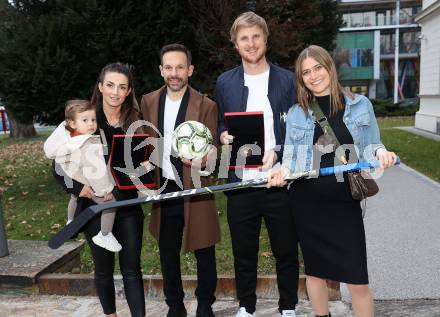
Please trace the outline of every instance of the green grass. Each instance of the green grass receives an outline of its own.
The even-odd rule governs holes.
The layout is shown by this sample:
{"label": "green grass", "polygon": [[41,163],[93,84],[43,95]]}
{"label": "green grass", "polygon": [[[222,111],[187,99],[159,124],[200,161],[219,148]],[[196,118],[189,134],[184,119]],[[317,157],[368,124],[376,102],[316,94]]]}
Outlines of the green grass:
{"label": "green grass", "polygon": [[393,127],[408,126],[414,126],[414,118],[412,117],[408,117],[404,118],[400,117],[396,118],[390,117],[388,118],[379,118],[378,121],[379,126],[381,130],[395,128]]}
{"label": "green grass", "polygon": [[35,137],[27,138],[21,138],[13,139],[9,138],[9,134],[5,134],[2,132],[0,132],[0,149],[13,144],[26,144],[33,143],[39,141],[43,141],[49,136],[51,132],[49,131],[42,131],[44,132],[39,132]]}
{"label": "green grass", "polygon": [[396,153],[400,157],[402,162],[408,165],[429,177],[439,182],[440,182],[440,165],[438,161],[440,154],[440,142],[425,138],[406,131],[395,129],[392,127],[403,126],[414,126],[414,118],[408,118],[406,119],[393,119],[379,120],[379,124],[381,131],[381,136],[383,144],[387,147],[387,149]]}

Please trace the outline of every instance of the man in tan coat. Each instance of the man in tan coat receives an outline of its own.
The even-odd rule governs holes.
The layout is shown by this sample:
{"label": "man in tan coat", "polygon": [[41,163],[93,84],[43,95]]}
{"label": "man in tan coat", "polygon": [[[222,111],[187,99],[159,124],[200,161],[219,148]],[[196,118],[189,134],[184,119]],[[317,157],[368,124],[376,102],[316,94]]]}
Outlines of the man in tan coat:
{"label": "man in tan coat", "polygon": [[[158,240],[163,281],[164,294],[169,308],[167,317],[183,317],[187,315],[183,302],[184,295],[181,278],[180,263],[180,252],[184,236],[184,251],[194,251],[197,261],[198,285],[195,294],[198,300],[197,317],[214,317],[211,306],[215,299],[214,295],[217,280],[215,256],[215,245],[220,239],[218,216],[213,195],[206,195],[196,197],[174,200],[153,205],[150,223],[150,232]],[[147,128],[149,135],[160,140],[154,152],[158,156],[153,159],[161,166],[156,168],[155,173],[156,181],[163,189],[162,193],[182,190],[181,185],[186,189],[196,187],[190,174],[195,172],[190,167],[201,163],[182,160],[173,156],[171,152],[171,134],[180,123],[190,120],[199,121],[208,127],[213,136],[213,140],[217,140],[217,106],[213,101],[197,92],[188,85],[188,79],[192,74],[194,68],[191,64],[191,55],[187,48],[179,44],[171,44],[163,47],[160,54],[161,60],[160,70],[165,82],[164,86],[157,90],[143,96],[141,104],[142,118],[158,129]],[[200,176],[202,186],[208,186],[208,178]]]}

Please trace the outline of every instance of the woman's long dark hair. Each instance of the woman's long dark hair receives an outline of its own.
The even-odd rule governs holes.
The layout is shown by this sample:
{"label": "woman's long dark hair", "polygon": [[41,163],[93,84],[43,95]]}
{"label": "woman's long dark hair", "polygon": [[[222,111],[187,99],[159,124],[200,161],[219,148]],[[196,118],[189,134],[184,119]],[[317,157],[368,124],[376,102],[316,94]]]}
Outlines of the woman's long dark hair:
{"label": "woman's long dark hair", "polygon": [[133,77],[131,70],[129,65],[118,62],[106,65],[101,71],[97,80],[91,99],[91,103],[95,105],[102,108],[103,104],[102,98],[102,94],[99,89],[99,83],[103,84],[104,79],[106,74],[113,72],[125,75],[128,80],[128,87],[130,90],[129,94],[122,105],[121,110],[121,114],[119,119],[119,123],[122,129],[126,132],[131,124],[136,121],[140,119],[140,115],[139,106],[135,97]]}

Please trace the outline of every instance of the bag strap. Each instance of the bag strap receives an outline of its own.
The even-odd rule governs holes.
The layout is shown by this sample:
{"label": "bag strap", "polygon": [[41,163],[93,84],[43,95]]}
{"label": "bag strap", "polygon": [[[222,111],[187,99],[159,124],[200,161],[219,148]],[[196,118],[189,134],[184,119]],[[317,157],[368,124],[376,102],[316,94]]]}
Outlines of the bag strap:
{"label": "bag strap", "polygon": [[101,136],[102,144],[105,146],[103,147],[108,147],[108,145],[106,137],[104,132],[102,128],[99,128],[100,136]]}
{"label": "bag strap", "polygon": [[345,152],[341,146],[341,145],[331,126],[328,121],[326,116],[325,116],[316,99],[313,99],[310,106],[316,119],[316,121],[320,126],[325,134],[327,134],[333,137],[336,143],[336,149],[335,153],[338,159],[342,162],[344,161],[340,158],[345,158]]}

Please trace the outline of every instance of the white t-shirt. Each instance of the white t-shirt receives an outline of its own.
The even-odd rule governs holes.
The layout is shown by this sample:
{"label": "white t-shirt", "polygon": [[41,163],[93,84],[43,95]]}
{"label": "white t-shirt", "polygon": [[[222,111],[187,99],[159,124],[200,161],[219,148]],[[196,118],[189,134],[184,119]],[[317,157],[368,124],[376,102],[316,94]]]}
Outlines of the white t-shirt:
{"label": "white t-shirt", "polygon": [[172,165],[170,160],[171,150],[172,144],[171,143],[175,125],[181,102],[182,98],[176,101],[172,101],[167,95],[166,97],[164,113],[164,134],[163,136],[164,140],[163,149],[162,172],[162,176],[168,179],[176,180],[173,172]]}
{"label": "white t-shirt", "polygon": [[[254,75],[244,74],[245,87],[246,85],[249,91],[248,95],[246,111],[251,112],[260,111],[264,112],[264,136],[265,148],[260,150],[264,151],[262,152],[274,149],[276,145],[276,140],[274,132],[274,127],[273,112],[268,97],[269,73],[269,69],[261,74]],[[266,176],[266,172],[259,172],[258,169],[243,169],[243,180],[247,180]]]}

